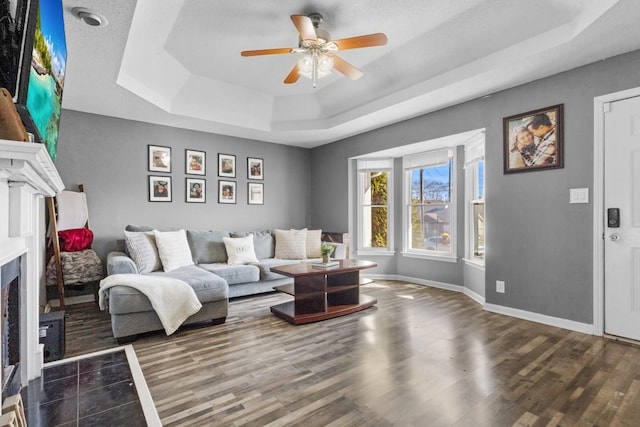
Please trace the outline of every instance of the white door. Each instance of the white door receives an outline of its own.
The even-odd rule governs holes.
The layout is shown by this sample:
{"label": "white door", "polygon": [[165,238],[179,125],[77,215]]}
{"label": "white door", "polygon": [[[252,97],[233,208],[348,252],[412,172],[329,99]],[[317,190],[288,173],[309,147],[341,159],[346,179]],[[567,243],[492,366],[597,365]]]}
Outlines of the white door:
{"label": "white door", "polygon": [[[605,333],[640,341],[640,96],[609,103],[610,110],[605,115],[604,150],[605,154],[604,179],[604,192],[605,214],[604,235],[605,271],[604,296],[605,300],[604,329]],[[619,228],[609,222],[614,220],[613,215],[608,212],[610,208],[619,208]]]}

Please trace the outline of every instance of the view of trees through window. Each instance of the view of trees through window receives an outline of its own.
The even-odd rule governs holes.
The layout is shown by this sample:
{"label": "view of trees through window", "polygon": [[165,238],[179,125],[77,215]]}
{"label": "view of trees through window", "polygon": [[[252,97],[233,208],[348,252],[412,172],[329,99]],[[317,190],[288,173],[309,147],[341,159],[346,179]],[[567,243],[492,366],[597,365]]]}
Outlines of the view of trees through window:
{"label": "view of trees through window", "polygon": [[[386,248],[388,244],[388,172],[384,171],[365,171],[364,186],[363,221],[364,247],[381,248]],[[369,223],[369,227],[365,226]]]}
{"label": "view of trees through window", "polygon": [[411,194],[410,208],[411,218],[411,249],[416,249],[449,252],[450,248],[451,217],[450,213],[451,199],[451,185],[452,161],[450,157],[447,163],[420,168],[410,170]]}
{"label": "view of trees through window", "polygon": [[484,160],[479,160],[475,169],[477,176],[476,180],[477,184],[475,198],[472,202],[472,219],[473,223],[472,246],[472,258],[484,259],[485,237],[485,215],[484,186]]}

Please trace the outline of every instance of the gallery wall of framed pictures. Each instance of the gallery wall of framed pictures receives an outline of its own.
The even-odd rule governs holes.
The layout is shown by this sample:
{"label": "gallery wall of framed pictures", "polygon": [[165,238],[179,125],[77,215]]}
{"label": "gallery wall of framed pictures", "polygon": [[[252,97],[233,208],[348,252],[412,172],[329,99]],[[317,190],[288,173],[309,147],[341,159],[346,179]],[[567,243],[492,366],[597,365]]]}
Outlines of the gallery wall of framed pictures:
{"label": "gallery wall of framed pictures", "polygon": [[[148,201],[153,202],[172,202],[172,164],[175,159],[172,158],[172,148],[166,146],[148,145],[148,171],[152,173],[148,177]],[[207,153],[201,150],[185,149],[184,163],[185,167],[185,203],[206,203],[206,165]],[[236,179],[238,175],[236,158],[235,154],[218,153],[217,159],[218,193],[217,202],[222,205],[238,203],[238,182],[229,178]],[[258,181],[264,181],[264,159],[256,157],[246,157],[247,190],[246,199],[248,205],[264,205],[264,182],[254,182]]]}

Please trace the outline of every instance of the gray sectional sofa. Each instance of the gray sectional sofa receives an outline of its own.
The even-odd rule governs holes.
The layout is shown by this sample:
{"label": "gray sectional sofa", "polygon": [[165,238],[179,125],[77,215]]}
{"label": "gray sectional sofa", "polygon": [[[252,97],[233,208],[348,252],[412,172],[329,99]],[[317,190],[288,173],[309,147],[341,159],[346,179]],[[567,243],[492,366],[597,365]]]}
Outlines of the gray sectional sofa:
{"label": "gray sectional sofa", "polygon": [[[161,251],[154,247],[154,233],[151,227],[127,226],[125,233],[128,251],[109,252],[107,259],[107,274],[139,274],[163,276],[179,279],[191,285],[203,307],[186,320],[184,325],[207,321],[216,324],[224,323],[227,315],[229,298],[272,292],[275,286],[293,282],[291,278],[270,272],[272,267],[295,263],[315,261],[319,244],[314,239],[320,239],[320,230],[311,230],[305,247],[306,253],[302,256],[294,251],[294,259],[276,258],[276,236],[283,238],[283,230],[272,230],[256,232],[238,232],[186,230],[188,247],[193,265],[186,265],[166,271],[162,264]],[[113,334],[119,343],[129,342],[136,339],[137,334],[164,329],[147,297],[135,289],[122,285],[108,289],[108,308],[111,318]],[[230,265],[224,237],[236,240],[247,239],[252,235],[255,260]],[[345,258],[347,249],[342,243],[330,243],[335,247],[333,258]],[[135,239],[143,242],[142,249],[134,244]],[[292,254],[285,250],[280,250],[280,254]]]}

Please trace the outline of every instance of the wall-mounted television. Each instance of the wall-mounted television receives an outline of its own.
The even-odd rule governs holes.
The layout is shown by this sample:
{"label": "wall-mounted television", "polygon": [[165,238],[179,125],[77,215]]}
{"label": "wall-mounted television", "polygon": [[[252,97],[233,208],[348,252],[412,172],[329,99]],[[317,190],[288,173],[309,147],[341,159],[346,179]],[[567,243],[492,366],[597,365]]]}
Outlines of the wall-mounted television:
{"label": "wall-mounted television", "polygon": [[[37,14],[38,0],[0,0],[0,87],[6,88],[12,95],[14,103],[19,103],[20,83],[28,81],[29,67],[32,49],[33,37],[36,21],[28,18]],[[27,83],[23,83],[23,91],[26,91]]]}
{"label": "wall-mounted television", "polygon": [[67,57],[62,0],[19,0],[16,11],[26,11],[26,21],[23,32],[20,59],[21,67],[18,71],[15,99],[17,109],[28,131],[34,134],[34,140],[45,144],[50,155],[55,160],[57,150],[58,134]]}

